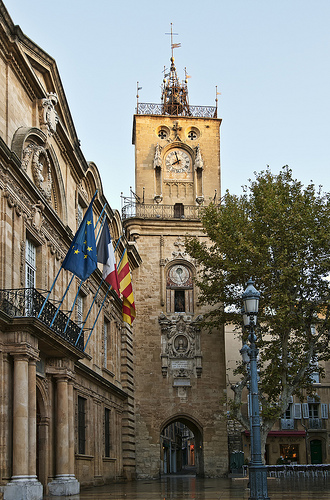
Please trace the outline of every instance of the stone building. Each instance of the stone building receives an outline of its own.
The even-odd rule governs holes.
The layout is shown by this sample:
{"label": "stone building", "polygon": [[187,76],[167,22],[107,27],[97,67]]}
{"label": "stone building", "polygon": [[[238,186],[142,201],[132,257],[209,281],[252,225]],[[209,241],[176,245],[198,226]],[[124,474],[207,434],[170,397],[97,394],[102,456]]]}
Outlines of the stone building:
{"label": "stone building", "polygon": [[[82,484],[96,485],[122,477],[131,478],[135,476],[134,445],[134,404],[132,330],[122,319],[122,301],[101,282],[102,270],[97,268],[82,284],[75,276],[57,314],[59,303],[73,275],[68,271],[62,270],[40,318],[39,313],[86,209],[97,189],[97,195],[93,207],[95,224],[106,202],[98,170],[95,164],[87,162],[82,153],[55,61],[23,34],[20,28],[14,25],[2,1],[0,1],[0,335],[0,451],[0,487],[5,499],[40,498],[46,493],[61,495],[78,493]],[[116,250],[117,260],[127,247],[131,269],[139,265],[140,259],[135,243],[129,243],[123,235]],[[123,231],[120,216],[107,204],[105,212],[113,239],[117,242]],[[84,324],[89,308],[91,313]]]}
{"label": "stone building", "polygon": [[[288,464],[294,463],[299,464],[330,464],[330,439],[330,423],[329,419],[330,401],[330,361],[324,363],[325,377],[321,379],[317,371],[314,376],[315,397],[306,396],[302,401],[296,396],[292,396],[287,410],[275,424],[268,434],[265,452],[265,463],[271,465],[279,464],[284,462]],[[226,358],[229,386],[237,381],[233,371],[240,356],[239,352],[242,346],[241,339],[236,331],[230,325],[226,330]],[[245,459],[249,461],[251,456],[250,439],[250,432],[244,429],[236,422],[229,422],[229,432],[229,455],[243,450]],[[244,392],[243,412],[248,415],[247,391]],[[234,394],[228,386],[228,397]]]}
{"label": "stone building", "polygon": [[[179,423],[188,427],[194,436],[196,472],[201,475],[220,476],[227,473],[228,462],[226,421],[221,418],[221,402],[226,386],[225,371],[224,333],[222,327],[210,335],[201,329],[200,320],[206,309],[198,305],[198,291],[195,286],[196,266],[184,249],[185,235],[195,235],[204,239],[200,218],[200,209],[220,194],[220,123],[216,107],[191,106],[188,101],[187,80],[179,82],[172,52],[171,65],[168,77],[164,78],[162,104],[145,104],[138,102],[133,124],[133,143],[135,147],[135,191],[123,207],[123,223],[128,239],[137,243],[142,260],[141,266],[134,271],[134,292],[138,315],[134,324],[136,447],[136,473],[138,478],[156,477],[168,469],[161,438],[168,426]],[[177,457],[177,463],[183,462]]]}

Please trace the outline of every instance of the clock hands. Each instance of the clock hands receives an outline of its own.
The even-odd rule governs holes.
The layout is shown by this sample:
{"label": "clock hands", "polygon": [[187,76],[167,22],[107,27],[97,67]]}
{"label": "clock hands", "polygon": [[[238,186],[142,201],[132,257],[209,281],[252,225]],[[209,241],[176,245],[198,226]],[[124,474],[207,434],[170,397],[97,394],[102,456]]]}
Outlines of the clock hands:
{"label": "clock hands", "polygon": [[175,155],[177,160],[173,163],[171,164],[173,165],[178,164],[176,163],[180,163],[181,160],[179,159],[176,151],[175,150]]}

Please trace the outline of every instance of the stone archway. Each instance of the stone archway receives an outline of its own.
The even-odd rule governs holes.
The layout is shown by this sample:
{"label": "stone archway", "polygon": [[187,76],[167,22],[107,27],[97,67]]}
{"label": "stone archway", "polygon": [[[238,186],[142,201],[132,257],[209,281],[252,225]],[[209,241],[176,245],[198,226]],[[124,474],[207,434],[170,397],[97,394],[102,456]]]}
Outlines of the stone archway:
{"label": "stone archway", "polygon": [[[175,415],[163,423],[160,430],[160,456],[161,467],[160,474],[168,474],[175,473],[179,474],[188,470],[195,472],[197,476],[204,476],[203,439],[203,430],[201,425],[194,419],[187,415]],[[185,428],[191,432],[185,436],[182,435],[182,430],[185,434]]]}

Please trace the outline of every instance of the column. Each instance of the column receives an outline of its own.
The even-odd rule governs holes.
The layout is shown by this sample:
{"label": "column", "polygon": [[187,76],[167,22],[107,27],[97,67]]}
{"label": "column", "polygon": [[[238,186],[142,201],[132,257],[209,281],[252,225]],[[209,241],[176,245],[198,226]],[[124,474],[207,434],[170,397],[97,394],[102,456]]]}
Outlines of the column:
{"label": "column", "polygon": [[57,401],[56,424],[56,451],[57,449],[56,458],[56,477],[64,477],[69,475],[69,427],[68,404],[68,380],[66,376],[59,376],[57,379],[56,390],[57,388]]}
{"label": "column", "polygon": [[68,409],[69,431],[69,473],[74,479],[75,473],[75,463],[74,442],[74,434],[75,430],[74,423],[74,413],[73,382],[74,381],[70,380],[68,386]]}
{"label": "column", "polygon": [[49,485],[49,493],[54,496],[71,495],[78,494],[80,490],[80,485],[74,476],[74,471],[70,469],[73,460],[72,456],[73,444],[73,431],[71,423],[73,416],[73,407],[71,410],[72,402],[71,389],[69,389],[69,377],[66,373],[55,375],[56,383],[56,394],[57,404],[55,429],[56,427],[56,477]]}
{"label": "column", "polygon": [[29,423],[28,419],[29,411],[29,395],[28,372],[28,357],[25,355],[14,355],[14,370],[13,385],[14,389],[13,408],[13,474],[12,479],[29,479],[29,458],[28,454],[29,446]]}
{"label": "column", "polygon": [[28,367],[29,402],[28,421],[29,433],[28,459],[29,467],[29,475],[31,479],[37,479],[36,468],[36,461],[37,445],[36,441],[37,437],[37,430],[36,413],[37,409],[36,400],[36,359],[30,359]]}
{"label": "column", "polygon": [[14,353],[13,394],[13,474],[11,480],[4,488],[4,498],[7,500],[16,500],[20,498],[27,500],[42,500],[43,496],[43,485],[37,480],[36,471],[36,367],[35,360],[31,360],[30,365],[28,354],[18,354]]}

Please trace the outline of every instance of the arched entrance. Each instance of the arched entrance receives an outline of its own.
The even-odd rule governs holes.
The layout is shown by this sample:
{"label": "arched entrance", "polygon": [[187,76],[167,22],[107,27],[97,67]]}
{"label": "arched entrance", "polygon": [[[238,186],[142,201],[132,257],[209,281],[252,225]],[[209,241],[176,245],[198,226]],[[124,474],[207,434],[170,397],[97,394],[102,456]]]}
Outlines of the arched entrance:
{"label": "arched entrance", "polygon": [[203,477],[204,473],[203,446],[203,437],[202,428],[198,422],[188,416],[178,415],[164,422],[161,428],[160,435],[161,474],[195,474]]}

